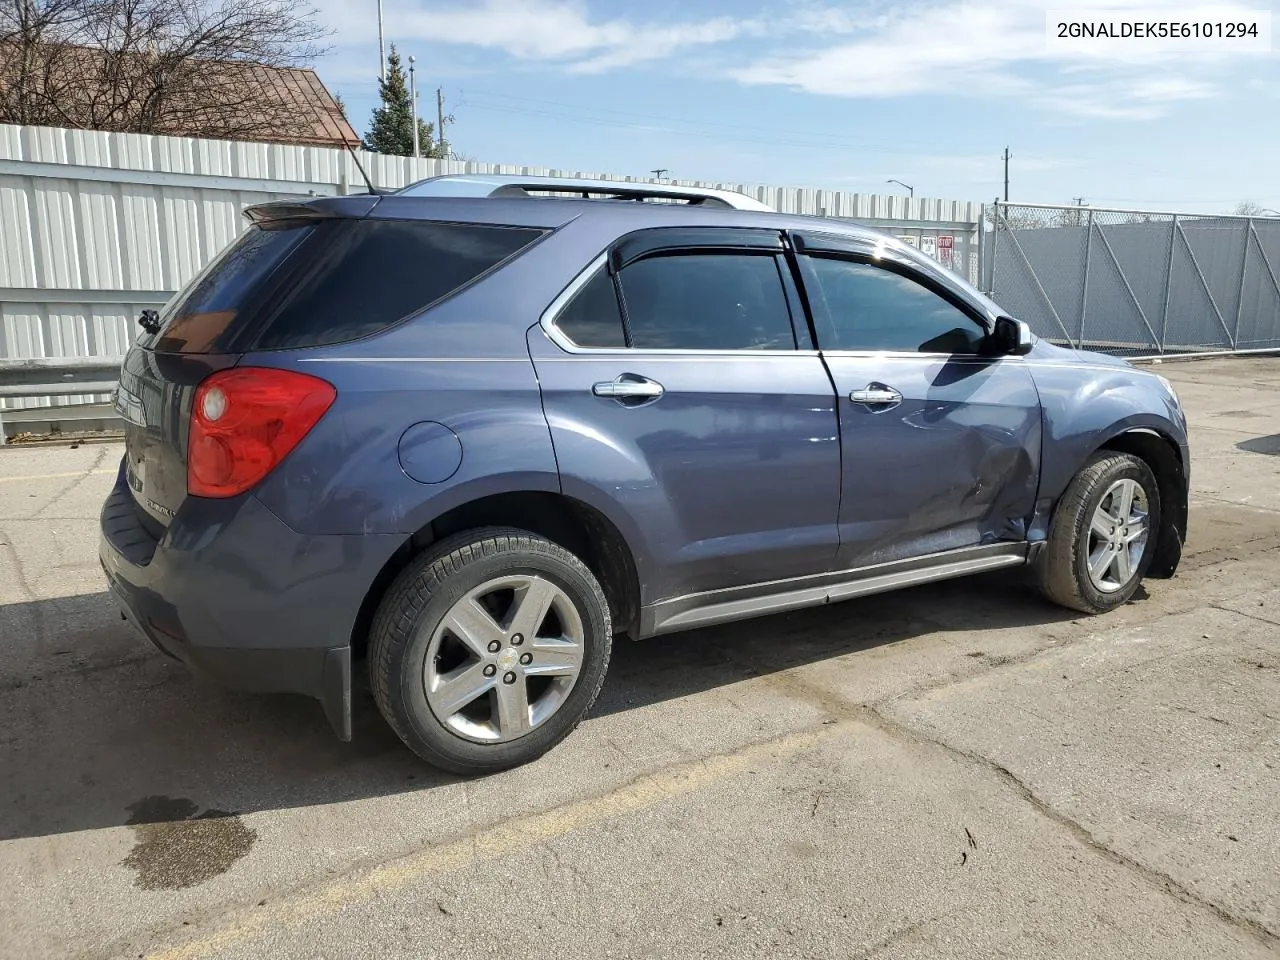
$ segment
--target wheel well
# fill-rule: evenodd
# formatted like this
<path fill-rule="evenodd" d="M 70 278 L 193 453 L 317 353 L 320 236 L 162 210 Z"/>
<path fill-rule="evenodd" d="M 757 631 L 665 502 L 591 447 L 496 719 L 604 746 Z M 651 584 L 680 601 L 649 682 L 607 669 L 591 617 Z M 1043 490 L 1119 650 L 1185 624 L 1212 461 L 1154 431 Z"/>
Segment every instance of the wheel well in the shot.
<path fill-rule="evenodd" d="M 1130 454 L 1146 462 L 1155 476 L 1160 495 L 1161 507 L 1161 528 L 1158 534 L 1155 554 L 1148 571 L 1149 576 L 1164 578 L 1171 577 L 1178 565 L 1187 530 L 1187 477 L 1179 447 L 1169 438 L 1153 431 L 1139 430 L 1120 434 L 1105 443 L 1100 449 Z"/>
<path fill-rule="evenodd" d="M 615 525 L 603 514 L 586 504 L 559 494 L 539 492 L 520 492 L 490 496 L 458 506 L 432 521 L 407 539 L 382 568 L 363 601 L 351 635 L 352 654 L 363 655 L 374 613 L 389 585 L 412 558 L 435 541 L 469 529 L 490 526 L 512 526 L 543 536 L 568 550 L 581 559 L 598 579 L 609 603 L 615 635 L 638 635 L 640 596 L 638 575 L 631 550 Z"/>

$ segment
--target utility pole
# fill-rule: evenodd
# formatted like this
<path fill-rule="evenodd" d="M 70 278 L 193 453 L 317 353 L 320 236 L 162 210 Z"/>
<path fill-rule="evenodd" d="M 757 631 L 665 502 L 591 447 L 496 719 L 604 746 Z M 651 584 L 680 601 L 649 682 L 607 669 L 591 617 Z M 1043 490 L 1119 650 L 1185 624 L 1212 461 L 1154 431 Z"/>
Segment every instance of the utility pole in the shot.
<path fill-rule="evenodd" d="M 661 180 L 669 172 L 669 168 L 657 168 L 650 171 L 655 177 L 657 179 Z"/>
<path fill-rule="evenodd" d="M 437 126 L 438 154 L 441 158 L 446 158 L 448 154 L 446 149 L 445 128 L 446 119 L 444 113 L 444 101 L 442 88 L 437 88 L 437 116 L 438 122 Z"/>
<path fill-rule="evenodd" d="M 378 0 L 377 6 L 379 49 L 379 79 L 385 81 L 385 57 L 383 19 L 383 0 Z"/>
<path fill-rule="evenodd" d="M 409 67 L 412 109 L 412 155 L 416 158 L 420 156 L 418 109 L 418 99 L 416 89 L 416 79 L 415 56 L 409 55 Z"/>
<path fill-rule="evenodd" d="M 1003 155 L 1004 165 L 1004 201 L 1007 203 L 1009 199 L 1009 162 L 1011 155 L 1007 145 Z"/>

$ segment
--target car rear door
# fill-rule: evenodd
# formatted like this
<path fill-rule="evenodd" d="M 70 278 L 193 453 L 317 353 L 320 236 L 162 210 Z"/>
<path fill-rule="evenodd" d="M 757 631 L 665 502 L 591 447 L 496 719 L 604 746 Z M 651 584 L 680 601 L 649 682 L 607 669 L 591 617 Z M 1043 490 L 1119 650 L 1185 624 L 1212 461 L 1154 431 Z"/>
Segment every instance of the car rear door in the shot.
<path fill-rule="evenodd" d="M 835 558 L 840 479 L 839 442 L 832 384 L 812 344 L 778 230 L 664 228 L 631 234 L 584 272 L 551 307 L 529 336 L 565 493 L 598 507 L 618 523 L 636 551 L 644 602 L 826 571 Z"/>
<path fill-rule="evenodd" d="M 1007 540 L 1022 540 L 1035 503 L 1041 440 L 1041 415 L 1036 388 L 1023 358 L 984 355 L 985 319 L 960 293 L 891 244 L 807 233 L 794 237 L 802 279 L 812 310 L 818 343 L 837 390 L 843 451 L 839 566 L 853 568 Z"/>

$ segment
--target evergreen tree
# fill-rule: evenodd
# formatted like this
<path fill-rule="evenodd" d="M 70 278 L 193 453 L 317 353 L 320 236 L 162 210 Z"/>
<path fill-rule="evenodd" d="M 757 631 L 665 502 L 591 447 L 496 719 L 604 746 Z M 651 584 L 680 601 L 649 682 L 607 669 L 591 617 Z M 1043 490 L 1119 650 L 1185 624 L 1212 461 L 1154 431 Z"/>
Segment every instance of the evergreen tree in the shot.
<path fill-rule="evenodd" d="M 407 76 L 396 48 L 392 43 L 387 59 L 386 76 L 379 84 L 382 105 L 373 111 L 369 130 L 365 137 L 365 148 L 371 151 L 390 155 L 411 156 L 413 151 L 413 109 Z M 419 155 L 425 157 L 438 157 L 438 148 L 433 139 L 434 125 L 418 119 Z"/>

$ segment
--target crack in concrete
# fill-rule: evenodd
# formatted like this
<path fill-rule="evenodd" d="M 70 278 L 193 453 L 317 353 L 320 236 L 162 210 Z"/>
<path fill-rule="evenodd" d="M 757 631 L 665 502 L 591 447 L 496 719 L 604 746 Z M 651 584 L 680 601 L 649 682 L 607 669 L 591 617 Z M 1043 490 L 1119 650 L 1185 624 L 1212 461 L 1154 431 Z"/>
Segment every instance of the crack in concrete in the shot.
<path fill-rule="evenodd" d="M 98 452 L 92 464 L 60 490 L 32 515 L 36 518 L 41 518 L 43 513 L 52 507 L 80 486 L 90 477 L 101 472 L 102 465 L 107 455 L 111 450 L 104 445 Z"/>
<path fill-rule="evenodd" d="M 19 588 L 29 602 L 33 629 L 37 642 L 43 646 L 47 636 L 44 609 L 44 605 L 29 579 L 23 559 L 12 542 L 12 538 L 4 528 L 0 527 L 0 545 L 8 555 L 14 567 Z"/>
<path fill-rule="evenodd" d="M 888 736 L 917 746 L 931 745 L 992 773 L 1011 787 L 1042 816 L 1066 830 L 1079 842 L 1110 861 L 1126 868 L 1157 889 L 1162 890 L 1181 902 L 1209 911 L 1219 919 L 1240 930 L 1265 947 L 1274 948 L 1280 941 L 1280 936 L 1259 922 L 1237 915 L 1214 901 L 1203 896 L 1166 874 L 1110 847 L 1082 824 L 1054 807 L 1039 796 L 1013 771 L 993 759 L 950 743 L 881 712 L 877 705 L 869 704 L 864 709 L 869 725 Z"/>
<path fill-rule="evenodd" d="M 1227 607 L 1214 603 L 1209 603 L 1209 607 L 1223 612 L 1244 617 L 1259 622 L 1272 626 L 1280 626 L 1280 621 L 1275 620 Z"/>
<path fill-rule="evenodd" d="M 1199 493 L 1194 496 L 1198 500 L 1205 500 L 1220 504 L 1243 508 L 1267 513 L 1280 514 L 1280 509 L 1276 508 L 1263 506 L 1246 502 L 1213 496 L 1208 494 Z"/>
<path fill-rule="evenodd" d="M 880 708 L 889 702 L 912 699 L 999 670 L 1023 665 L 1050 652 L 1078 645 L 1096 635 L 1096 631 L 1082 632 L 1077 636 L 1068 636 L 1017 656 L 986 664 L 986 669 L 973 673 L 952 674 L 884 699 L 862 703 L 853 702 L 833 689 L 809 681 L 793 669 L 770 674 L 760 671 L 750 658 L 741 658 L 741 662 L 758 669 L 757 679 L 777 688 L 782 693 L 823 711 L 831 719 L 860 721 L 892 738 L 918 746 L 931 745 L 996 774 L 1040 814 L 1065 829 L 1082 844 L 1105 858 L 1134 872 L 1147 882 L 1184 903 L 1206 910 L 1268 948 L 1280 943 L 1280 936 L 1261 923 L 1235 914 L 1221 905 L 1197 893 L 1166 874 L 1115 850 L 1099 839 L 1086 827 L 1043 800 L 1011 770 L 994 760 L 930 735 L 882 712 Z M 1184 611 L 1176 607 L 1158 612 L 1160 616 L 1177 616 L 1207 607 L 1238 613 L 1201 600 Z M 1116 629 L 1127 625 L 1116 623 Z"/>

